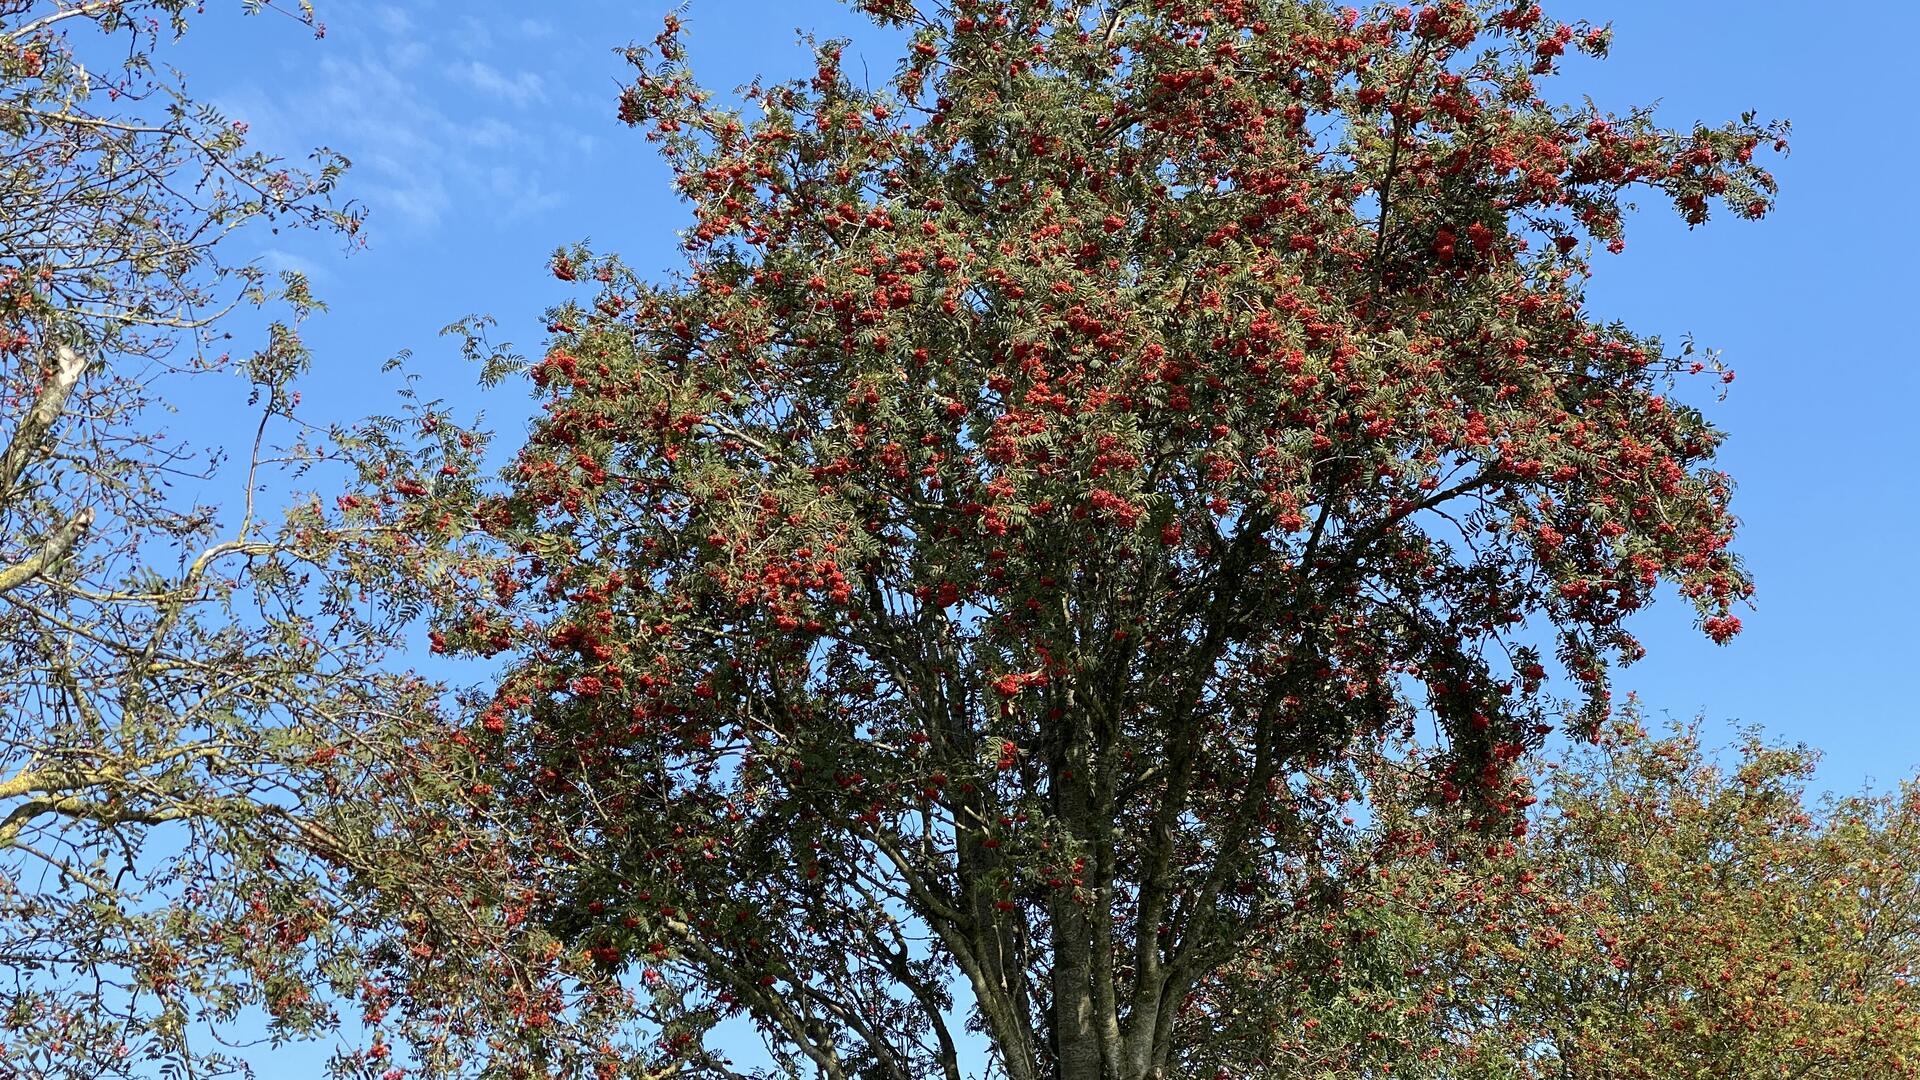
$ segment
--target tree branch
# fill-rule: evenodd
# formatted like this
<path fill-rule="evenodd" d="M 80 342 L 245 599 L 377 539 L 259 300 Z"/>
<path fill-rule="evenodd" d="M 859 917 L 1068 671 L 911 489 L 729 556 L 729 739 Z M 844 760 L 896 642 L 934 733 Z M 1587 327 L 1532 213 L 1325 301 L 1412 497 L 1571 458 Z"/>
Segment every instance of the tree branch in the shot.
<path fill-rule="evenodd" d="M 85 360 L 66 345 L 56 348 L 56 362 L 34 405 L 20 421 L 0 458 L 0 511 L 13 505 L 17 490 L 29 467 L 43 455 L 46 435 L 65 410 L 68 399 L 87 366 Z"/>
<path fill-rule="evenodd" d="M 94 516 L 92 509 L 83 509 L 46 539 L 40 550 L 20 563 L 0 570 L 0 595 L 24 584 L 43 573 L 64 558 L 91 524 Z"/>

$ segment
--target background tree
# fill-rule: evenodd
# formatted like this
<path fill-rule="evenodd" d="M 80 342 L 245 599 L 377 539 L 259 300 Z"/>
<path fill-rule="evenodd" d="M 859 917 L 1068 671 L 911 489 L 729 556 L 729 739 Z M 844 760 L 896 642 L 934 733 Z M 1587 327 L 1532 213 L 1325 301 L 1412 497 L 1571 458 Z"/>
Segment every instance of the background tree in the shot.
<path fill-rule="evenodd" d="M 1751 734 L 1728 766 L 1703 755 L 1696 731 L 1653 742 L 1629 728 L 1620 744 L 1557 775 L 1549 790 L 1547 822 L 1532 849 L 1552 900 L 1526 921 L 1529 958 L 1505 974 L 1513 987 L 1505 1011 L 1543 1061 L 1545 1075 L 1663 1077 L 1913 1075 L 1920 1066 L 1920 994 L 1911 984 L 1920 945 L 1915 918 L 1916 793 L 1909 787 L 1882 797 L 1852 797 L 1821 808 L 1807 797 L 1815 757 L 1803 749 L 1769 747 Z"/>
<path fill-rule="evenodd" d="M 512 660 L 469 732 L 497 772 L 489 781 L 529 826 L 520 864 L 543 882 L 543 922 L 651 990 L 659 1066 L 730 1075 L 705 1033 L 731 1015 L 756 1024 L 784 1069 L 837 1077 L 961 1075 L 962 1024 L 985 1035 L 996 1071 L 1018 1080 L 1195 1076 L 1213 1035 L 1259 986 L 1229 975 L 1329 884 L 1367 749 L 1427 716 L 1437 726 L 1430 794 L 1482 828 L 1505 829 L 1529 791 L 1513 766 L 1546 731 L 1540 694 L 1550 657 L 1584 689 L 1583 734 L 1607 715 L 1606 667 L 1641 651 L 1621 622 L 1669 581 L 1695 604 L 1705 633 L 1726 640 L 1750 586 L 1730 548 L 1729 481 L 1709 466 L 1721 435 L 1673 393 L 1672 376 L 1711 366 L 1586 311 L 1587 245 L 1621 246 L 1621 206 L 1637 189 L 1668 198 L 1691 224 L 1717 203 L 1758 218 L 1774 187 L 1754 156 L 1780 134 L 1752 122 L 1669 131 L 1645 113 L 1549 106 L 1539 84 L 1568 49 L 1604 53 L 1606 30 L 1548 18 L 1534 3 L 1449 2 L 1354 11 L 1302 0 L 962 0 L 945 6 L 866 0 L 858 6 L 911 41 L 897 75 L 880 88 L 847 77 L 840 43 L 820 43 L 814 78 L 744 91 L 752 114 L 720 105 L 687 72 L 676 21 L 635 62 L 620 115 L 659 142 L 693 211 L 682 274 L 657 284 L 584 249 L 556 255 L 557 275 L 600 282 L 598 297 L 551 314 L 552 346 L 529 372 L 547 407 L 496 497 L 476 506 L 500 563 L 445 595 L 438 647 Z"/>
<path fill-rule="evenodd" d="M 1910 1076 L 1920 1067 L 1920 990 L 1912 983 L 1919 942 L 1914 874 L 1920 799 L 1910 783 L 1884 795 L 1815 800 L 1808 794 L 1816 755 L 1746 734 L 1733 754 L 1709 754 L 1692 726 L 1655 740 L 1628 714 L 1599 745 L 1541 764 L 1549 777 L 1524 838 L 1462 845 L 1458 827 L 1412 801 L 1404 778 L 1374 786 L 1369 828 L 1347 853 L 1343 909 L 1247 958 L 1241 972 L 1269 990 L 1235 1028 L 1211 1044 L 1226 1074 L 1522 1078 Z"/>
<path fill-rule="evenodd" d="M 244 257 L 247 230 L 298 227 L 353 235 L 358 215 L 329 203 L 344 161 L 323 152 L 307 172 L 246 148 L 245 128 L 191 98 L 161 57 L 197 8 L 184 0 L 0 1 L 0 512 L 0 1077 L 210 1075 L 241 1066 L 221 1040 L 250 1033 L 274 1038 L 332 1031 L 348 1003 L 364 1037 L 339 1062 L 350 1074 L 385 1075 L 409 1033 L 421 1067 L 470 1068 L 455 1012 L 438 988 L 486 983 L 527 1012 L 562 1007 L 535 973 L 567 960 L 535 941 L 516 954 L 509 917 L 482 905 L 496 860 L 465 821 L 406 813 L 416 795 L 470 810 L 457 747 L 438 742 L 437 689 L 388 659 L 419 598 L 361 593 L 379 560 L 406 560 L 419 589 L 432 585 L 413 528 L 352 495 L 331 506 L 293 496 L 302 469 L 322 463 L 330 485 L 343 465 L 386 473 L 388 420 L 357 431 L 316 431 L 296 417 L 294 381 L 308 363 L 295 327 L 315 305 L 297 274 L 274 281 Z M 409 478 L 470 469 L 479 442 L 449 425 L 405 461 Z M 163 421 L 184 410 L 203 445 L 183 444 Z M 247 4 L 313 26 L 311 10 Z M 230 344 L 237 332 L 263 342 L 251 353 Z M 407 422 L 432 433 L 436 417 L 416 412 Z"/>

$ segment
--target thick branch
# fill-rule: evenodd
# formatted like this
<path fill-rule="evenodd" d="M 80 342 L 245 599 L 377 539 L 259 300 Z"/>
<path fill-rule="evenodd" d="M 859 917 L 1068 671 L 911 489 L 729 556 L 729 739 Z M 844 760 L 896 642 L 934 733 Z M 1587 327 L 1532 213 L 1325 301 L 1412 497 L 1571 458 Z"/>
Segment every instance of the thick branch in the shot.
<path fill-rule="evenodd" d="M 34 404 L 20 421 L 4 452 L 0 452 L 0 511 L 12 505 L 18 486 L 30 466 L 43 455 L 46 435 L 65 410 L 68 399 L 86 368 L 85 360 L 67 346 L 61 344 L 56 351 L 56 362 L 46 384 Z"/>
<path fill-rule="evenodd" d="M 91 524 L 94 516 L 92 509 L 83 509 L 48 537 L 38 552 L 19 563 L 0 569 L 0 595 L 26 583 L 60 562 L 69 552 Z"/>

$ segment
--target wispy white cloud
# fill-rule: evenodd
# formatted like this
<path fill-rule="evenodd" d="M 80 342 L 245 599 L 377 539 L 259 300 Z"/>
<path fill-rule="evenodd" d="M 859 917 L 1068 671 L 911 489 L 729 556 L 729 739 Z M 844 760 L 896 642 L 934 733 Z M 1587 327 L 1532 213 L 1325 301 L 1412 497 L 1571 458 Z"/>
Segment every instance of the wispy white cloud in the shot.
<path fill-rule="evenodd" d="M 454 79 L 480 91 L 504 99 L 518 108 L 544 99 L 544 81 L 535 73 L 523 71 L 508 74 L 480 60 L 470 60 L 450 66 L 449 73 Z"/>
<path fill-rule="evenodd" d="M 299 157 L 306 146 L 325 143 L 355 163 L 342 192 L 368 206 L 373 236 L 392 228 L 421 233 L 439 228 L 461 208 L 481 208 L 492 220 L 506 220 L 551 209 L 562 202 L 564 185 L 552 170 L 593 152 L 596 142 L 583 123 L 604 120 L 604 101 L 585 111 L 555 74 L 526 69 L 524 52 L 507 62 L 492 53 L 495 42 L 524 41 L 558 34 L 551 24 L 528 17 L 489 23 L 470 16 L 441 20 L 415 4 L 388 4 L 363 7 L 364 18 L 338 21 L 306 77 L 254 85 L 219 102 L 225 112 L 251 121 L 259 144 Z M 542 106 L 536 123 L 529 110 Z"/>
<path fill-rule="evenodd" d="M 316 283 L 324 282 L 332 277 L 330 269 L 308 257 L 278 247 L 265 250 L 258 257 L 259 265 L 270 273 L 297 273 Z"/>
<path fill-rule="evenodd" d="M 430 47 L 426 41 L 415 39 L 400 39 L 389 43 L 383 51 L 387 62 L 397 68 L 411 68 L 419 66 L 429 55 Z"/>
<path fill-rule="evenodd" d="M 454 24 L 450 32 L 450 44 L 465 53 L 483 52 L 492 48 L 494 35 L 491 24 L 471 15 L 467 15 Z"/>
<path fill-rule="evenodd" d="M 501 150 L 524 141 L 524 131 L 498 118 L 488 117 L 474 122 L 462 131 L 463 138 L 473 148 L 481 150 Z"/>
<path fill-rule="evenodd" d="M 496 166 L 491 172 L 490 181 L 493 193 L 498 201 L 495 205 L 508 217 L 518 217 L 554 208 L 562 203 L 563 196 L 544 187 L 538 177 L 510 165 Z"/>
<path fill-rule="evenodd" d="M 412 18 L 404 9 L 389 5 L 382 5 L 372 10 L 372 20 L 384 32 L 390 35 L 406 35 L 412 32 L 414 25 Z"/>

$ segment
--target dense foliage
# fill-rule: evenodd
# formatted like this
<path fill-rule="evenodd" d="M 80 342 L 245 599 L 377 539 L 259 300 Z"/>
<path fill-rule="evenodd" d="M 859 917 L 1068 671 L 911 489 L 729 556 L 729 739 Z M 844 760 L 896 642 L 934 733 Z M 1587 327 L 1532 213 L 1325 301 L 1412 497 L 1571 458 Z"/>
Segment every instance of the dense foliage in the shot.
<path fill-rule="evenodd" d="M 1733 754 L 1708 753 L 1694 727 L 1654 740 L 1630 718 L 1610 726 L 1601 745 L 1534 765 L 1550 773 L 1526 837 L 1490 844 L 1463 843 L 1457 830 L 1411 800 L 1406 777 L 1376 770 L 1367 830 L 1345 851 L 1341 913 L 1302 919 L 1292 933 L 1236 964 L 1238 976 L 1266 990 L 1210 1047 L 1227 1075 L 1319 1075 L 1460 1078 L 1684 1078 L 1912 1076 L 1920 1067 L 1920 987 L 1915 987 L 1916 828 L 1920 828 L 1920 795 L 1910 785 L 1885 795 L 1814 801 L 1808 794 L 1816 756 L 1747 735 Z"/>
<path fill-rule="evenodd" d="M 1542 85 L 1569 51 L 1604 54 L 1608 32 L 1508 0 L 1342 10 L 1316 0 L 961 0 L 945 5 L 869 0 L 857 5 L 909 41 L 897 74 L 879 87 L 848 76 L 841 43 L 820 43 L 813 78 L 747 88 L 745 111 L 721 105 L 687 71 L 677 20 L 644 49 L 619 114 L 659 143 L 693 212 L 681 274 L 656 283 L 585 249 L 557 253 L 556 275 L 600 283 L 597 297 L 551 314 L 552 345 L 529 372 L 546 408 L 497 493 L 472 508 L 494 547 L 469 553 L 463 587 L 446 587 L 434 647 L 511 664 L 462 735 L 491 770 L 486 789 L 516 823 L 518 871 L 540 881 L 536 919 L 642 990 L 658 1069 L 733 1075 L 709 1034 L 724 1018 L 747 1017 L 789 1073 L 958 1079 L 974 1031 L 1013 1080 L 1205 1076 L 1235 1018 L 1262 1009 L 1268 990 L 1237 967 L 1342 888 L 1347 802 L 1370 783 L 1359 764 L 1428 717 L 1439 732 L 1408 760 L 1425 797 L 1477 831 L 1520 836 L 1532 793 L 1519 761 L 1547 732 L 1549 667 L 1581 688 L 1576 736 L 1605 723 L 1608 667 L 1641 652 L 1621 621 L 1671 582 L 1716 641 L 1732 636 L 1749 583 L 1731 549 L 1730 482 L 1710 465 L 1721 437 L 1673 384 L 1712 365 L 1589 313 L 1582 298 L 1596 246 L 1619 249 L 1626 200 L 1658 195 L 1696 225 L 1716 206 L 1759 218 L 1774 186 L 1755 158 L 1781 135 L 1752 121 L 1669 131 L 1647 113 L 1549 105 Z M 403 477 L 383 494 L 403 501 L 443 496 Z"/>

